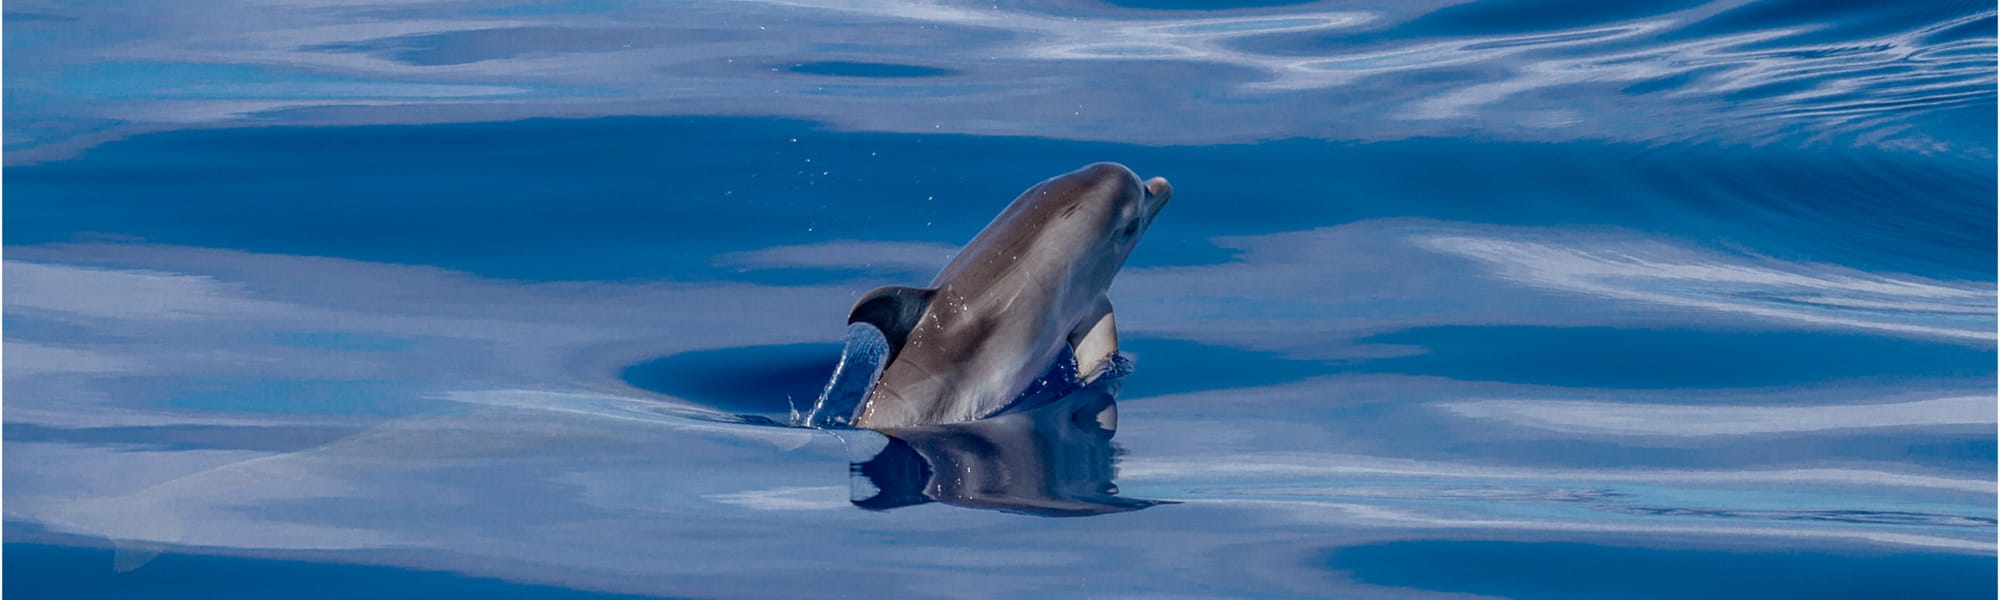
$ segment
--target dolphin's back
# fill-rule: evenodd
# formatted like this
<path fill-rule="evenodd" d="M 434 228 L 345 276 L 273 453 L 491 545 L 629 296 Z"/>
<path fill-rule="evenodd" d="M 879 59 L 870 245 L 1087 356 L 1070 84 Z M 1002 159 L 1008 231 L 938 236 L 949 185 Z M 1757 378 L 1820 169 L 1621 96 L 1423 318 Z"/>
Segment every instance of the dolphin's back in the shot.
<path fill-rule="evenodd" d="M 1136 186 L 1138 179 L 1129 169 L 1114 163 L 1097 163 L 1073 173 L 1043 181 L 1022 193 L 962 248 L 961 252 L 939 272 L 932 282 L 934 289 L 955 282 L 967 287 L 987 287 L 1000 280 L 1003 273 L 1021 268 L 1019 258 L 1035 254 L 1030 250 L 1040 245 L 1045 236 L 1057 234 L 1047 226 L 1063 219 L 1066 211 L 1082 210 L 1081 199 L 1108 193 L 1107 187 L 1123 185 Z"/>

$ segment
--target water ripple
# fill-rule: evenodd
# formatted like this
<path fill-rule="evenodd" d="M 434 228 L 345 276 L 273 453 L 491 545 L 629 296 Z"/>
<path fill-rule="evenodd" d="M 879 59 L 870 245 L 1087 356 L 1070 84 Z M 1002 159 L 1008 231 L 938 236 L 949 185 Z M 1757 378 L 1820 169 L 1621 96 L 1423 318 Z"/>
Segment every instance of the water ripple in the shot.
<path fill-rule="evenodd" d="M 233 1 L 198 4 L 151 22 L 88 6 L 26 7 L 10 14 L 11 48 L 36 51 L 14 67 L 10 148 L 36 147 L 119 122 L 134 126 L 166 123 L 424 121 L 613 114 L 774 114 L 821 119 L 860 129 L 1191 142 L 1302 135 L 1341 139 L 1387 139 L 1472 133 L 1534 139 L 1719 140 L 1742 143 L 1847 141 L 1908 150 L 1992 155 L 1990 130 L 1995 80 L 1992 6 L 1961 4 L 1807 6 L 1779 0 L 1645 3 L 1613 7 L 1493 0 L 1437 8 L 1416 4 L 1366 11 L 1328 11 L 1318 4 L 1196 12 L 1116 9 L 1084 2 L 1017 7 L 951 2 L 757 0 L 690 7 L 600 3 L 589 9 L 521 12 L 497 1 L 402 3 L 388 21 L 376 6 L 286 12 L 244 10 Z M 1161 127 L 1175 118 L 1199 120 L 1206 128 Z M 821 68 L 852 75 L 829 87 Z"/>

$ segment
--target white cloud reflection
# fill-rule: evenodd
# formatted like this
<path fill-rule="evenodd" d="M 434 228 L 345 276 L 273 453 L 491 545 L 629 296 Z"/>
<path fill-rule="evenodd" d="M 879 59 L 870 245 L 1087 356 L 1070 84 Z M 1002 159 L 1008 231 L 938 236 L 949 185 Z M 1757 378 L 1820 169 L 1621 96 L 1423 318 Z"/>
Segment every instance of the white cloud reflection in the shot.
<path fill-rule="evenodd" d="M 140 270 L 118 270 L 42 264 L 10 260 L 7 264 L 8 307 L 17 310 L 54 312 L 81 318 L 155 320 L 241 317 L 271 314 L 276 307 L 250 299 L 209 277 Z"/>
<path fill-rule="evenodd" d="M 127 373 L 145 370 L 144 366 L 131 360 L 94 351 L 31 343 L 10 341 L 6 345 L 6 350 L 11 356 L 5 367 L 6 375 L 14 377 L 28 377 L 53 374 L 92 374 Z"/>
<path fill-rule="evenodd" d="M 707 498 L 719 502 L 762 511 L 830 510 L 852 510 L 848 495 L 848 488 L 843 486 L 798 487 L 794 486 L 708 495 Z"/>
<path fill-rule="evenodd" d="M 1893 403 L 1844 405 L 1784 406 L 1684 406 L 1596 402 L 1499 399 L 1441 404 L 1442 409 L 1462 417 L 1497 420 L 1515 425 L 1584 434 L 1627 435 L 1702 436 L 1811 432 L 1879 428 L 1941 426 L 1984 426 L 1989 430 L 1996 424 L 1994 396 L 1963 396 Z"/>
<path fill-rule="evenodd" d="M 1994 340 L 1995 292 L 1991 283 L 1929 280 L 1910 276 L 1872 274 L 1833 266 L 1718 256 L 1647 240 L 1597 240 L 1584 243 L 1448 234 L 1421 235 L 1413 241 L 1427 248 L 1480 261 L 1498 277 L 1528 285 L 1609 298 L 1751 316 L 1775 321 L 1933 337 Z"/>

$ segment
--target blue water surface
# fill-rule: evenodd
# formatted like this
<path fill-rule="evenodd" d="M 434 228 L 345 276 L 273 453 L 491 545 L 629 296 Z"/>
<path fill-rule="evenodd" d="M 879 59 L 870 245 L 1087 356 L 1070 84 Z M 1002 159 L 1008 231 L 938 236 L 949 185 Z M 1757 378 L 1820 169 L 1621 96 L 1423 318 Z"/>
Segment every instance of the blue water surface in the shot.
<path fill-rule="evenodd" d="M 1412 585 L 1501 597 L 1580 598 L 1680 598 L 1751 593 L 1774 597 L 1855 598 L 1905 597 L 1970 597 L 1984 595 L 1996 585 L 1991 561 L 1969 556 L 1944 554 L 1844 554 L 1817 552 L 1769 552 L 1664 550 L 1572 543 L 1409 541 L 1351 547 L 1337 551 L 1331 561 L 1374 583 Z"/>
<path fill-rule="evenodd" d="M 99 549 L 11 542 L 6 548 L 8 575 L 21 578 L 9 589 L 33 597 L 143 597 L 152 598 L 279 597 L 300 599 L 369 597 L 380 598 L 501 598 L 587 600 L 633 599 L 650 597 L 595 592 L 559 587 L 512 583 L 496 579 L 459 576 L 449 573 L 320 562 L 290 561 L 210 555 L 164 555 L 154 559 L 146 569 L 108 577 L 99 566 L 113 560 L 112 552 Z"/>
<path fill-rule="evenodd" d="M 1137 1 L 961 2 L 450 0 L 283 9 L 229 1 L 154 6 L 24 0 L 5 4 L 5 547 L 5 591 L 26 597 L 1464 597 L 1989 597 L 1996 567 L 1996 8 L 1976 2 L 1438 0 L 1394 3 Z M 923 285 L 1023 188 L 1098 160 L 1171 179 L 1176 193 L 1110 290 L 1128 371 L 1085 387 L 1053 378 L 1003 416 L 972 426 L 875 432 L 785 426 L 815 402 L 840 358 L 848 308 L 877 285 Z"/>

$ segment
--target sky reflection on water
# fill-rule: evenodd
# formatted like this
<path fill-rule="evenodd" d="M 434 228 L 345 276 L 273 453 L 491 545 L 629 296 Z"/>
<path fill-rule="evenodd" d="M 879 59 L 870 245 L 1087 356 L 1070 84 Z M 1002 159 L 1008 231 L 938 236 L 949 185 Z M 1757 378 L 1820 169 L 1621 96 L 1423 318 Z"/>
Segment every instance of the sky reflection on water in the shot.
<path fill-rule="evenodd" d="M 402 569 L 498 578 L 526 596 L 588 591 L 680 596 L 1133 594 L 1227 596 L 1616 595 L 1662 568 L 1692 574 L 1658 593 L 1750 597 L 1817 588 L 1984 596 L 1995 554 L 1994 8 L 1978 3 L 1661 2 L 1267 3 L 1232 11 L 1190 2 L 1038 3 L 1030 7 L 886 1 L 654 4 L 583 1 L 144 5 L 8 2 L 5 478 L 8 550 L 103 579 L 79 593 L 116 594 L 147 574 L 304 573 L 327 563 L 361 563 L 351 578 L 476 596 L 485 584 Z M 924 282 L 1019 189 L 1097 159 L 1172 178 L 1177 196 L 1111 291 L 1133 373 L 1119 382 L 1117 438 L 982 454 L 939 449 L 1014 435 L 931 437 L 933 461 L 1043 474 L 1049 501 L 1170 503 L 1066 520 L 968 509 L 991 495 L 867 512 L 853 506 L 869 441 L 742 421 L 779 420 L 831 370 L 852 298 L 878 285 Z M 1587 558 L 1611 566 L 1597 577 L 1546 568 Z M 175 551 L 284 560 L 188 562 Z"/>
<path fill-rule="evenodd" d="M 1154 10 L 1077 2 L 1036 3 L 1033 7 L 900 1 L 758 1 L 687 4 L 517 1 L 282 4 L 206 1 L 159 7 L 29 1 L 9 4 L 10 106 L 38 117 L 6 134 L 10 152 L 120 125 L 171 126 L 244 120 L 299 123 L 428 122 L 617 114 L 777 115 L 821 120 L 854 130 L 1024 135 L 1136 142 L 1214 142 L 1296 137 L 1380 139 L 1469 134 L 1520 139 L 1735 140 L 1811 139 L 1991 157 L 1992 100 L 1993 8 L 1976 2 L 1859 3 L 1680 1 L 1601 3 L 1536 0 L 1323 4 L 1225 10 Z M 867 70 L 810 68 L 827 62 L 877 64 Z"/>

